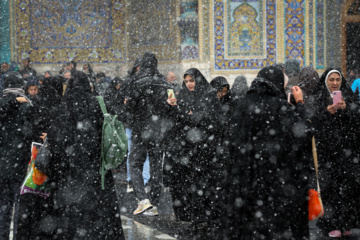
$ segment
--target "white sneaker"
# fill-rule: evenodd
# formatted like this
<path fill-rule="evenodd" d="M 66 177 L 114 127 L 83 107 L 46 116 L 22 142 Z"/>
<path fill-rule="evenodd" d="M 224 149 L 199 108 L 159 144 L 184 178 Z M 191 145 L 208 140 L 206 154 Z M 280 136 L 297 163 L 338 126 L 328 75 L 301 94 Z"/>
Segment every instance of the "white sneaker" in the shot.
<path fill-rule="evenodd" d="M 134 213 L 132 214 L 137 215 L 144 212 L 145 211 L 152 208 L 153 207 L 150 202 L 149 199 L 145 199 L 141 201 L 140 202 L 137 208 L 134 212 Z"/>
<path fill-rule="evenodd" d="M 159 214 L 156 206 L 153 206 L 152 208 L 145 211 L 144 214 L 144 215 L 149 216 L 158 216 Z"/>
<path fill-rule="evenodd" d="M 134 191 L 130 184 L 128 182 L 127 186 L 127 190 L 125 191 L 128 193 L 132 193 Z"/>

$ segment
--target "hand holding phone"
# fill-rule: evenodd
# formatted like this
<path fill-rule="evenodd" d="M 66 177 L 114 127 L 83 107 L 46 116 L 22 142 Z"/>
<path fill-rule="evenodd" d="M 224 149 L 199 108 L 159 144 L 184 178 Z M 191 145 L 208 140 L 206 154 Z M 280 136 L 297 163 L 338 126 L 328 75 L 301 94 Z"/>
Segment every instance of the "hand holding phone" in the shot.
<path fill-rule="evenodd" d="M 168 98 L 167 101 L 170 105 L 177 105 L 177 100 L 175 96 L 175 94 L 173 90 L 174 89 L 167 89 Z"/>
<path fill-rule="evenodd" d="M 342 101 L 342 95 L 341 91 L 333 91 L 333 105 L 335 105 L 340 102 Z"/>
<path fill-rule="evenodd" d="M 293 94 L 290 92 L 289 91 L 287 98 L 287 100 L 290 104 L 295 105 L 296 105 L 296 101 Z"/>
<path fill-rule="evenodd" d="M 333 105 L 332 105 L 336 110 L 339 109 L 344 109 L 346 108 L 346 104 L 343 97 L 342 96 L 341 91 L 334 91 L 333 94 Z"/>

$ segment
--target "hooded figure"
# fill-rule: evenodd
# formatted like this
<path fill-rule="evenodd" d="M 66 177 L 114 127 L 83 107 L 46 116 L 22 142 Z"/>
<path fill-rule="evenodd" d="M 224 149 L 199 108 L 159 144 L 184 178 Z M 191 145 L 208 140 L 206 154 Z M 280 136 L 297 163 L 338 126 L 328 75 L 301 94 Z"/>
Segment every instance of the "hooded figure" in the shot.
<path fill-rule="evenodd" d="M 231 153 L 233 157 L 233 164 L 229 169 L 229 175 L 227 181 L 227 204 L 224 211 L 225 215 L 223 221 L 225 225 L 223 235 L 227 239 L 297 239 L 309 239 L 308 216 L 308 179 L 310 172 L 310 165 L 313 160 L 305 157 L 305 151 L 311 151 L 311 149 L 304 149 L 304 142 L 311 142 L 311 137 L 306 135 L 304 103 L 299 103 L 295 106 L 290 105 L 287 101 L 285 96 L 284 75 L 281 70 L 273 66 L 269 66 L 262 69 L 252 83 L 250 89 L 237 108 L 232 123 L 233 127 L 231 140 L 233 147 Z"/>
<path fill-rule="evenodd" d="M 30 157 L 31 141 L 31 126 L 28 117 L 31 113 L 31 108 L 30 104 L 25 102 L 21 103 L 17 98 L 21 97 L 25 100 L 27 98 L 22 88 L 24 84 L 21 75 L 17 72 L 6 72 L 4 78 L 4 97 L 0 101 L 0 127 L 1 131 L 0 138 L 0 165 L 2 172 L 0 176 L 1 195 L 0 200 L 0 239 L 9 239 L 10 230 L 10 226 L 12 219 L 12 210 L 15 202 L 15 214 L 13 220 L 16 226 L 18 213 L 17 208 L 20 185 L 24 178 Z"/>
<path fill-rule="evenodd" d="M 106 82 L 105 81 L 106 77 L 105 73 L 101 72 L 96 74 L 96 79 L 93 85 L 94 89 L 94 92 L 95 96 L 100 96 L 104 97 L 105 92 L 107 88 L 110 85 Z"/>
<path fill-rule="evenodd" d="M 237 77 L 236 77 L 231 89 L 232 93 L 234 94 L 236 99 L 240 99 L 244 97 L 249 88 L 248 89 L 247 82 L 247 81 L 245 77 L 246 76 L 240 75 Z"/>
<path fill-rule="evenodd" d="M 116 77 L 111 81 L 111 82 L 107 89 L 105 90 L 104 99 L 107 109 L 109 109 L 111 108 L 111 104 L 116 97 L 119 92 L 121 85 L 124 81 L 122 78 Z"/>
<path fill-rule="evenodd" d="M 55 76 L 51 76 L 47 78 L 44 78 L 43 81 L 43 83 L 46 79 L 47 81 L 46 85 L 49 85 L 56 90 L 57 94 L 61 96 L 62 98 L 63 94 L 63 90 L 64 92 L 63 86 L 63 82 L 65 82 L 65 81 L 62 75 L 57 75 Z"/>
<path fill-rule="evenodd" d="M 101 189 L 100 163 L 101 143 L 103 116 L 100 106 L 96 98 L 92 95 L 89 81 L 85 73 L 75 71 L 70 81 L 56 118 L 48 130 L 47 139 L 52 155 L 49 166 L 50 172 L 46 173 L 49 177 L 52 188 L 51 194 L 48 200 L 35 202 L 35 206 L 28 206 L 20 211 L 20 220 L 17 239 L 53 239 L 56 235 L 56 239 L 124 239 L 119 209 L 112 172 L 108 171 L 105 177 L 105 190 Z"/>
<path fill-rule="evenodd" d="M 58 83 L 62 83 L 55 77 L 49 77 L 44 79 L 39 92 L 34 100 L 35 105 L 34 106 L 34 113 L 32 123 L 33 121 L 35 137 L 34 141 L 38 142 L 41 135 L 48 130 L 53 121 L 56 117 L 59 109 L 59 106 L 62 100 L 62 96 L 58 94 L 60 93 L 53 87 L 59 87 Z"/>
<path fill-rule="evenodd" d="M 183 85 L 177 98 L 177 105 L 173 106 L 173 114 L 177 122 L 174 128 L 168 151 L 170 151 L 169 162 L 165 164 L 164 169 L 169 172 L 168 175 L 171 176 L 170 185 L 176 218 L 182 221 L 192 221 L 192 227 L 197 228 L 202 228 L 206 227 L 206 223 L 211 223 L 218 222 L 219 207 L 216 197 L 221 187 L 221 179 L 223 176 L 222 165 L 217 153 L 219 146 L 221 136 L 219 130 L 221 110 L 220 103 L 216 92 L 198 69 L 192 68 L 185 71 Z M 216 229 L 209 226 L 207 234 L 213 234 Z"/>
<path fill-rule="evenodd" d="M 236 105 L 236 100 L 237 100 L 234 94 L 230 88 L 230 86 L 226 78 L 220 76 L 213 79 L 210 83 L 211 86 L 217 91 L 217 95 L 221 106 L 221 111 L 218 115 L 219 120 L 222 126 L 223 140 L 226 141 L 228 140 L 230 128 L 230 120 L 231 118 Z"/>
<path fill-rule="evenodd" d="M 316 103 L 315 113 L 311 120 L 315 129 L 315 136 L 317 147 L 319 166 L 319 173 L 321 188 L 321 194 L 325 209 L 325 215 L 318 220 L 317 225 L 322 231 L 324 235 L 329 236 L 329 233 L 339 235 L 355 227 L 360 213 L 357 206 L 360 199 L 358 195 L 359 189 L 359 174 L 360 170 L 358 162 L 359 156 L 358 144 L 359 128 L 359 123 L 357 98 L 348 85 L 347 86 L 346 80 L 338 70 L 329 67 L 323 74 L 317 84 L 313 92 L 313 96 Z M 336 109 L 334 107 L 332 94 L 334 90 L 340 90 L 344 101 L 340 103 L 341 107 Z"/>
<path fill-rule="evenodd" d="M 141 58 L 137 58 L 132 69 L 128 71 L 128 75 L 125 79 L 125 80 L 121 85 L 119 91 L 120 91 L 113 100 L 109 110 L 112 114 L 116 114 L 120 117 L 119 118 L 124 124 L 126 128 L 129 128 L 130 123 L 132 122 L 131 117 L 132 119 L 132 115 L 128 112 L 125 112 L 125 99 L 128 99 L 130 94 L 130 89 L 131 83 L 134 79 L 136 73 L 140 67 L 141 63 Z"/>
<path fill-rule="evenodd" d="M 291 87 L 296 86 L 299 84 L 300 63 L 298 60 L 294 59 L 290 59 L 285 62 L 285 73 L 288 77 L 289 79 L 286 92 L 290 92 Z"/>
<path fill-rule="evenodd" d="M 158 215 L 156 208 L 159 202 L 162 180 L 162 156 L 163 146 L 170 130 L 172 126 L 172 120 L 169 115 L 169 107 L 167 103 L 167 90 L 172 88 L 166 81 L 165 77 L 158 72 L 157 67 L 157 60 L 155 54 L 146 52 L 143 56 L 141 65 L 139 70 L 130 82 L 129 93 L 125 109 L 131 116 L 132 121 L 128 123 L 129 127 L 132 131 L 131 144 L 131 150 L 129 156 L 130 170 L 135 194 L 140 201 L 138 208 L 134 211 L 134 215 L 140 214 L 148 209 L 152 210 L 151 214 Z M 142 175 L 143 166 L 146 159 L 147 153 L 149 156 L 151 179 L 150 184 L 152 190 L 148 193 L 145 192 L 144 183 Z"/>
<path fill-rule="evenodd" d="M 314 95 L 312 95 L 312 93 L 319 80 L 319 76 L 315 69 L 312 67 L 304 67 L 300 72 L 299 77 L 299 81 L 298 85 L 301 89 L 303 92 L 304 102 L 306 105 L 307 118 L 309 119 L 312 118 L 315 113 L 315 109 L 314 109 L 317 104 L 315 100 Z"/>

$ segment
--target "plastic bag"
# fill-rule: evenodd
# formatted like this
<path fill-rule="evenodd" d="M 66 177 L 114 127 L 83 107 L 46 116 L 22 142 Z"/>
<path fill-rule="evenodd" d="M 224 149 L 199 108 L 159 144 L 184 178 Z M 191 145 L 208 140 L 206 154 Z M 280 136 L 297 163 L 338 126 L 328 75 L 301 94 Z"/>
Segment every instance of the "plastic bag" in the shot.
<path fill-rule="evenodd" d="M 38 195 L 44 197 L 46 200 L 50 195 L 50 187 L 48 184 L 48 176 L 37 169 L 35 168 L 35 164 L 36 158 L 40 149 L 43 145 L 39 143 L 34 142 L 32 143 L 31 152 L 31 159 L 28 167 L 26 176 L 21 186 L 20 190 L 20 194 L 26 194 L 28 193 Z"/>

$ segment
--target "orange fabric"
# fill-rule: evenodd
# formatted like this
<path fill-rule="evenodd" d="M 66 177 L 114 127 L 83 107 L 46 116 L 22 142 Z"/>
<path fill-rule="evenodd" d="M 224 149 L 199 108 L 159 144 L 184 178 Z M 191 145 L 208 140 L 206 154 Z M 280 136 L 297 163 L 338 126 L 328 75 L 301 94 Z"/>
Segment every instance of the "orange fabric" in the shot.
<path fill-rule="evenodd" d="M 323 216 L 324 212 L 324 210 L 321 198 L 319 193 L 313 189 L 310 189 L 308 192 L 308 198 L 309 196 L 308 202 L 309 220 L 312 221 L 316 220 L 317 219 L 322 216 Z"/>

